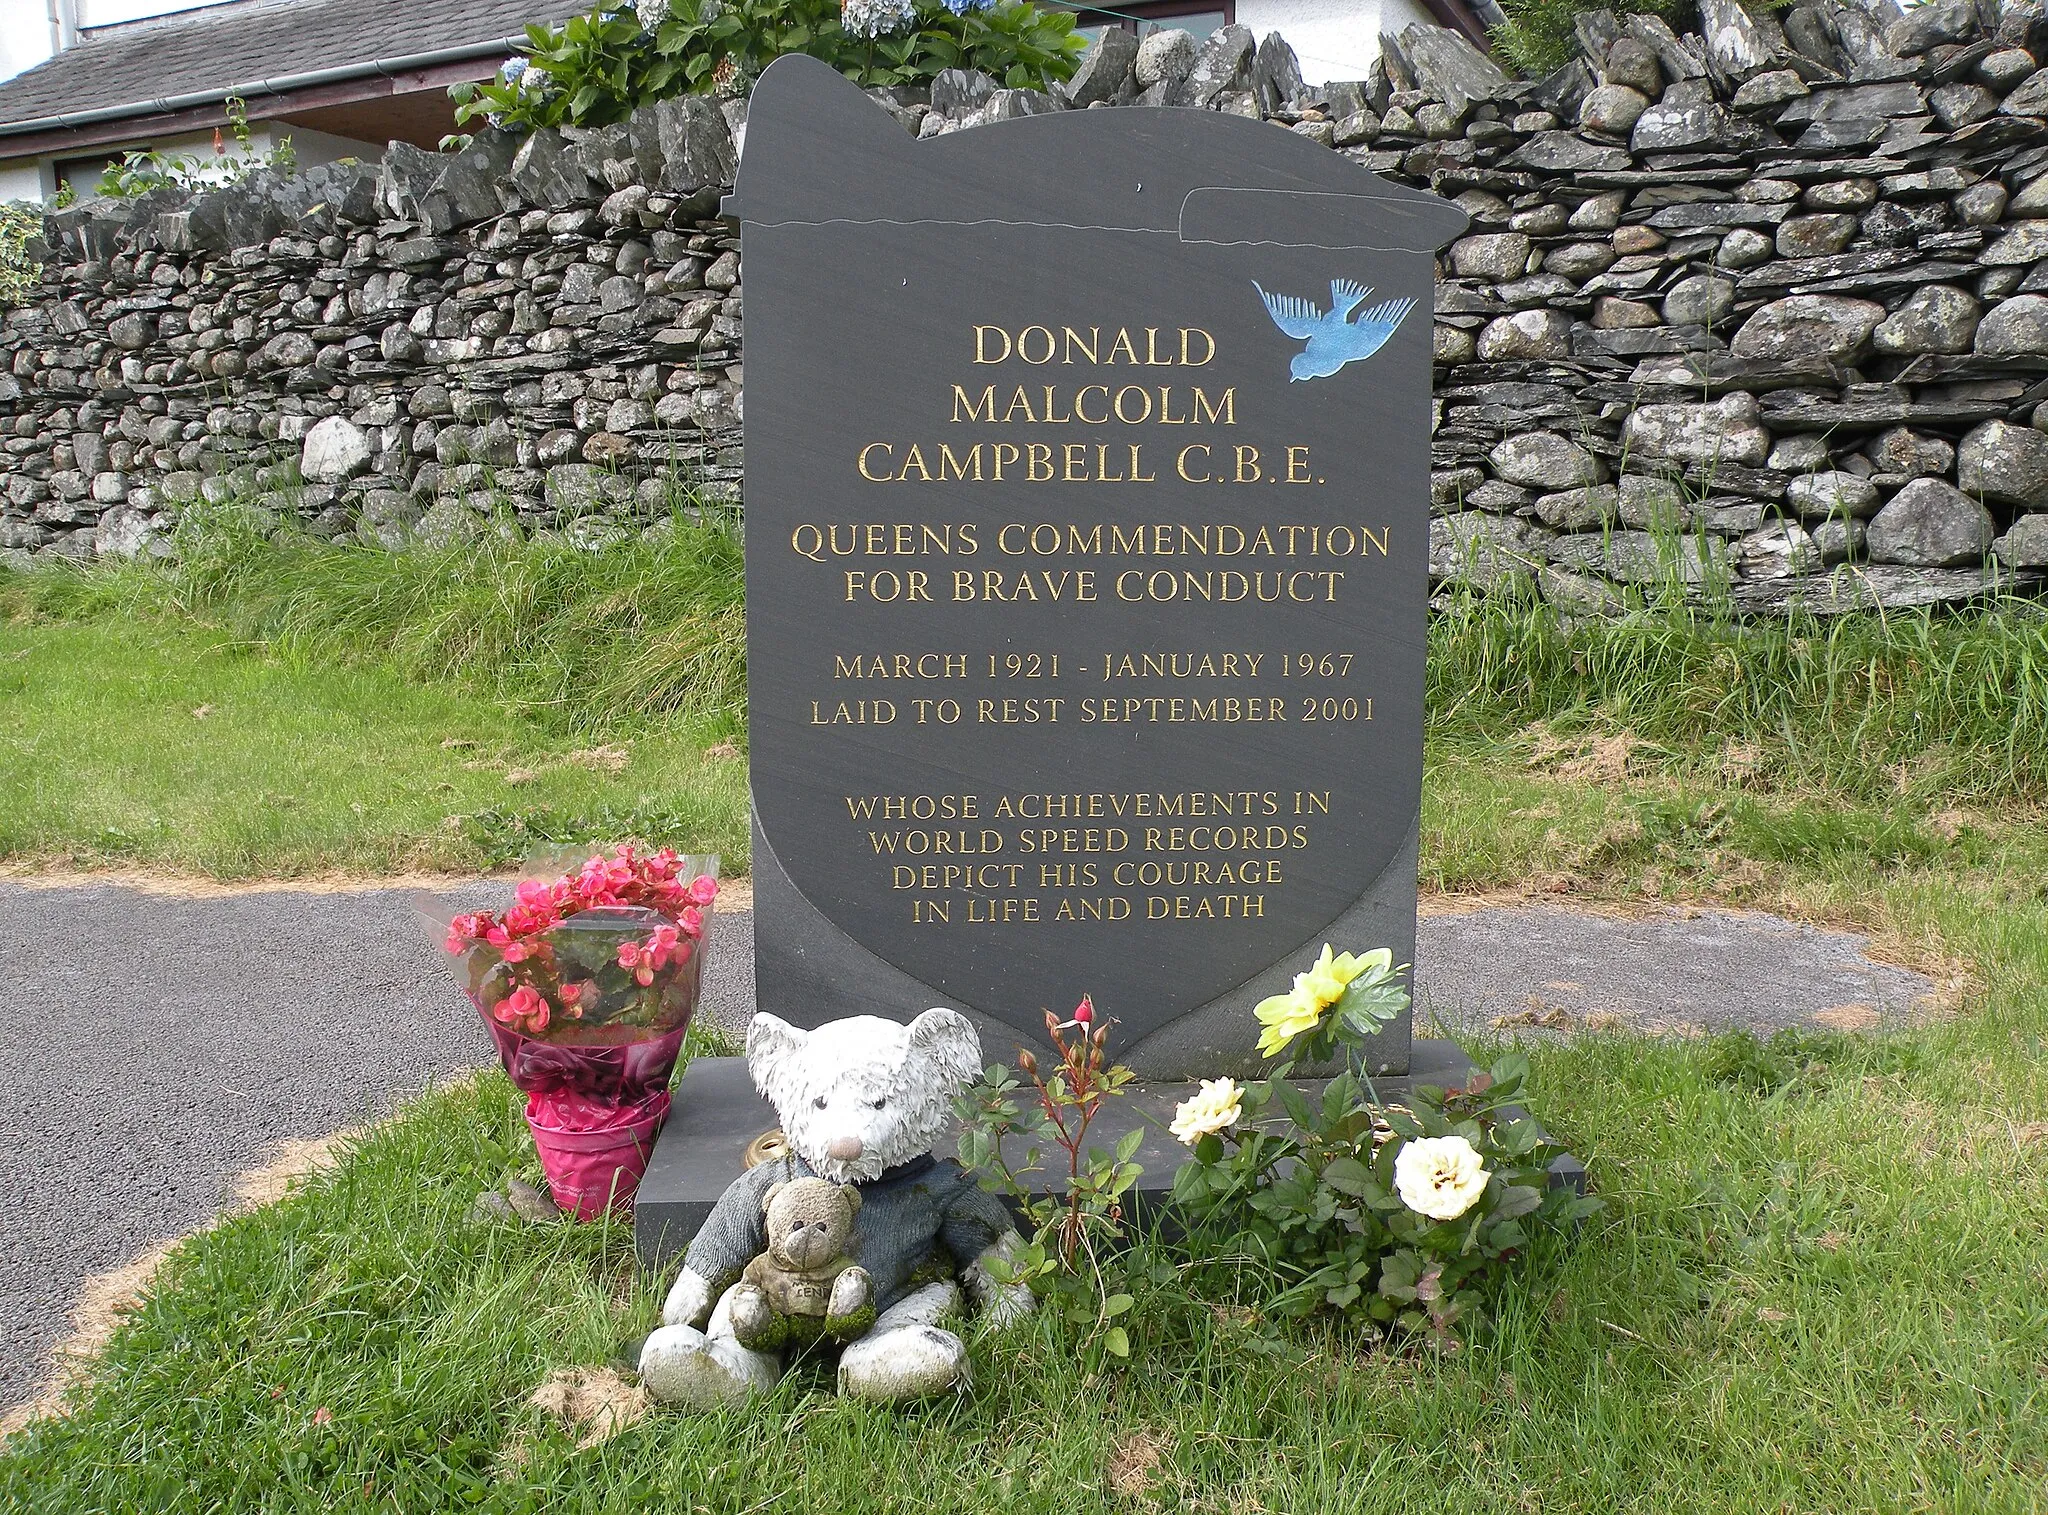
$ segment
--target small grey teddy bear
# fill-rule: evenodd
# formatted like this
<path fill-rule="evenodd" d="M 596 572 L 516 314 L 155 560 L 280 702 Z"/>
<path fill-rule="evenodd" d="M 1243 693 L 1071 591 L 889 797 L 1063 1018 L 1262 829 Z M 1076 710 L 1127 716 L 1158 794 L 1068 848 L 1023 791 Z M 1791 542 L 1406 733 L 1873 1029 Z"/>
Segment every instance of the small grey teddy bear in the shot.
<path fill-rule="evenodd" d="M 842 1343 L 858 1339 L 875 1321 L 872 1279 L 848 1254 L 861 1198 L 858 1189 L 815 1178 L 800 1178 L 772 1184 L 764 1197 L 767 1248 L 746 1265 L 730 1305 L 734 1339 L 752 1350 L 772 1351 L 828 1338 Z"/>

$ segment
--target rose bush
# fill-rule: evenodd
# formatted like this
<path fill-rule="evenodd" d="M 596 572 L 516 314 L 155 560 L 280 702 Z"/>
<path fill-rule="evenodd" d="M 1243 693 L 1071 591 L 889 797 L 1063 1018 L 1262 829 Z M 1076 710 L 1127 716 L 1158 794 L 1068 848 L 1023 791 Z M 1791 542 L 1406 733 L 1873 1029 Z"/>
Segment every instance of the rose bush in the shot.
<path fill-rule="evenodd" d="M 1255 1275 L 1240 1265 L 1247 1253 L 1265 1265 L 1267 1305 L 1284 1316 L 1327 1310 L 1361 1321 L 1424 1331 L 1450 1343 L 1476 1284 L 1523 1252 L 1536 1229 L 1566 1226 L 1597 1211 L 1600 1202 L 1546 1182 L 1554 1148 L 1527 1117 L 1508 1109 L 1528 1075 L 1527 1058 L 1511 1053 L 1458 1089 L 1416 1088 L 1409 1108 L 1382 1103 L 1359 1068 L 1366 1039 L 1405 1010 L 1410 1000 L 1388 951 L 1337 955 L 1329 945 L 1287 992 L 1259 1003 L 1260 1051 L 1277 1062 L 1268 1078 L 1238 1088 L 1229 1080 L 1208 1081 L 1177 1110 L 1171 1132 L 1194 1152 L 1174 1176 L 1173 1199 L 1188 1225 L 1196 1269 L 1204 1258 L 1229 1257 L 1233 1286 Z M 1289 1080 L 1297 1061 L 1318 1065 L 1340 1056 L 1347 1066 L 1313 1098 Z"/>
<path fill-rule="evenodd" d="M 1124 1199 L 1144 1171 L 1133 1159 L 1144 1132 L 1138 1127 L 1124 1134 L 1112 1154 L 1089 1145 L 1090 1128 L 1107 1103 L 1119 1097 L 1134 1077 L 1130 1069 L 1112 1061 L 1107 1047 L 1114 1020 L 1099 1020 L 1090 996 L 1085 995 L 1065 1022 L 1046 1011 L 1044 1025 L 1057 1059 L 1051 1071 L 1042 1071 L 1034 1053 L 1020 1048 L 1017 1060 L 1030 1092 L 1001 1064 L 992 1065 L 956 1102 L 959 1160 L 988 1189 L 1003 1196 L 1022 1217 L 1030 1238 L 1008 1258 L 990 1257 L 986 1265 L 999 1283 L 1027 1285 L 1043 1305 L 1045 1317 L 1079 1329 L 1090 1366 L 1131 1354 L 1129 1331 L 1119 1320 L 1133 1305 L 1120 1246 L 1125 1234 Z M 1005 1141 L 1022 1152 L 1006 1156 Z"/>

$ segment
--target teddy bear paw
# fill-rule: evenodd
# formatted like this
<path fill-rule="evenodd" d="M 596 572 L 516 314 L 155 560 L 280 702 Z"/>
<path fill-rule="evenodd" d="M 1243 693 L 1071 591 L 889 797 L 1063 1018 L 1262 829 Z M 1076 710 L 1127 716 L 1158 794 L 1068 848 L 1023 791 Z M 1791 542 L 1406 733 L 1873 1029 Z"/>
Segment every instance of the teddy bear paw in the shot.
<path fill-rule="evenodd" d="M 834 1281 L 824 1325 L 825 1332 L 842 1341 L 850 1341 L 863 1334 L 875 1321 L 872 1280 L 865 1269 L 856 1266 L 845 1270 Z"/>
<path fill-rule="evenodd" d="M 967 1348 L 956 1334 L 935 1327 L 920 1325 L 893 1330 L 855 1342 L 842 1353 L 837 1374 L 840 1393 L 877 1402 L 904 1402 L 953 1391 L 964 1391 L 970 1382 Z"/>
<path fill-rule="evenodd" d="M 727 1304 L 732 1337 L 747 1348 L 758 1350 L 769 1350 L 780 1346 L 783 1324 L 764 1291 L 756 1286 L 743 1284 L 734 1288 Z"/>
<path fill-rule="evenodd" d="M 640 1378 L 651 1395 L 661 1403 L 699 1409 L 710 1409 L 741 1404 L 755 1394 L 772 1388 L 780 1374 L 776 1359 L 750 1350 L 734 1340 L 708 1337 L 690 1326 L 665 1326 L 653 1332 L 642 1348 L 639 1363 Z"/>

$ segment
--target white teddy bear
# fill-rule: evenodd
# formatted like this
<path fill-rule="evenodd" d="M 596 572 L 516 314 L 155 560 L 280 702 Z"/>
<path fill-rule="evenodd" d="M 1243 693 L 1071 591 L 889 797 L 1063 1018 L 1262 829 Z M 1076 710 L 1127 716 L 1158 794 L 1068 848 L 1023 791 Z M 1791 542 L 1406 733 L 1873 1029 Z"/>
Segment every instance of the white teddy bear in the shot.
<path fill-rule="evenodd" d="M 700 1407 L 737 1403 L 777 1382 L 783 1367 L 779 1355 L 743 1347 L 734 1334 L 730 1305 L 743 1268 L 766 1246 L 764 1198 L 774 1184 L 808 1176 L 856 1186 L 861 1197 L 850 1253 L 871 1278 L 877 1317 L 871 1331 L 842 1350 L 838 1371 L 841 1392 L 877 1400 L 906 1400 L 966 1387 L 969 1361 L 961 1338 L 937 1322 L 963 1314 L 962 1290 L 988 1324 L 1005 1325 L 1033 1308 L 1028 1288 L 997 1283 L 988 1261 L 1008 1257 L 1022 1244 L 1006 1209 L 954 1161 L 934 1159 L 930 1149 L 949 1126 L 953 1100 L 980 1072 L 980 1043 L 971 1022 L 953 1010 L 933 1007 L 905 1025 L 869 1015 L 840 1019 L 806 1032 L 766 1012 L 754 1016 L 745 1049 L 752 1080 L 779 1117 L 791 1156 L 759 1164 L 730 1184 L 685 1253 L 684 1267 L 665 1301 L 664 1324 L 645 1341 L 638 1367 L 648 1390 L 662 1402 Z M 910 1286 L 939 1257 L 950 1260 L 960 1279 Z"/>

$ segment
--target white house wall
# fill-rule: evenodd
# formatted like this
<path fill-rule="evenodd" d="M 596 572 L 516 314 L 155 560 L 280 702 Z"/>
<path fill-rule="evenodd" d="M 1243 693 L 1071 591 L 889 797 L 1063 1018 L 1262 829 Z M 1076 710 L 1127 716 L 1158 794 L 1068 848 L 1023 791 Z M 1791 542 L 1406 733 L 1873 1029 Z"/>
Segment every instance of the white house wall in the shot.
<path fill-rule="evenodd" d="M 1379 52 L 1380 33 L 1397 34 L 1413 22 L 1436 23 L 1417 0 L 1237 0 L 1235 20 L 1260 38 L 1277 29 L 1295 50 L 1306 82 L 1362 79 Z"/>
<path fill-rule="evenodd" d="M 40 202 L 46 198 L 45 167 L 35 159 L 17 160 L 0 162 L 0 205 L 19 201 Z"/>

